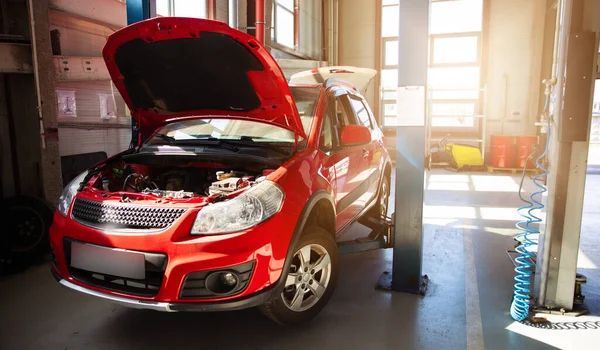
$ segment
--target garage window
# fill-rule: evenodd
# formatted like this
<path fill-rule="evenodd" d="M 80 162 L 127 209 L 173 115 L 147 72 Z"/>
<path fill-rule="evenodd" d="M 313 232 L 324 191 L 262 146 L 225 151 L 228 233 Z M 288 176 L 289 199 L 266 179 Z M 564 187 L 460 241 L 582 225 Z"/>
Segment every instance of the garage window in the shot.
<path fill-rule="evenodd" d="M 194 0 L 156 0 L 156 12 L 157 16 L 173 16 L 184 17 L 203 18 L 207 18 L 207 10 L 206 1 Z"/>
<path fill-rule="evenodd" d="M 271 39 L 279 44 L 296 50 L 298 46 L 297 37 L 297 27 L 296 22 L 298 7 L 298 0 L 273 0 L 272 17 L 272 22 L 275 26 L 271 30 Z"/>
<path fill-rule="evenodd" d="M 481 52 L 481 38 L 483 6 L 483 0 L 430 0 L 430 51 L 428 77 L 428 109 L 431 126 L 435 131 L 448 131 L 448 127 L 455 128 L 455 131 L 479 132 L 479 122 L 482 96 L 480 72 Z M 379 117 L 384 126 L 393 127 L 397 125 L 398 58 L 399 0 L 381 0 L 381 41 L 380 110 Z"/>

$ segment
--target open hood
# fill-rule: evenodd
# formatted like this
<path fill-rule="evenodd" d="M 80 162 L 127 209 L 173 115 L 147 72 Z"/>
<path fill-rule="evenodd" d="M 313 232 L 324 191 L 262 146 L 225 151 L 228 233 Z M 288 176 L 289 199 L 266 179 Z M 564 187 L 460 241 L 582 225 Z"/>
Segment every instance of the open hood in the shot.
<path fill-rule="evenodd" d="M 290 80 L 290 84 L 306 84 L 323 83 L 330 78 L 336 78 L 347 82 L 353 85 L 356 89 L 362 93 L 365 93 L 369 83 L 374 78 L 377 73 L 377 71 L 373 69 L 348 66 L 331 66 L 329 67 L 322 67 L 297 73 L 292 76 Z"/>
<path fill-rule="evenodd" d="M 214 118 L 231 118 L 258 121 L 291 130 L 301 137 L 306 137 L 289 87 L 281 70 L 272 56 L 254 37 L 234 29 L 221 22 L 194 18 L 162 17 L 143 21 L 121 29 L 110 36 L 103 50 L 103 56 L 112 79 L 138 123 L 142 134 L 148 135 L 164 124 L 184 117 L 207 116 Z"/>

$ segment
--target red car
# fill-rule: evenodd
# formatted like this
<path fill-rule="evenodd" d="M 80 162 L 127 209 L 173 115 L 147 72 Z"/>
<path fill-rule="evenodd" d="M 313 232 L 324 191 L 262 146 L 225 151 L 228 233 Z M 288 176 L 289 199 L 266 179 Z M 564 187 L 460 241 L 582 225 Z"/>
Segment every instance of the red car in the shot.
<path fill-rule="evenodd" d="M 364 214 L 378 216 L 387 212 L 391 164 L 383 143 L 383 136 L 365 100 L 351 84 L 329 76 L 368 81 L 375 71 L 345 67 L 323 68 L 295 75 L 289 85 L 276 61 L 255 38 L 216 21 L 169 17 L 147 20 L 122 29 L 109 37 L 102 53 L 112 79 L 138 123 L 140 144 L 93 167 L 73 180 L 64 190 L 49 233 L 54 257 L 52 273 L 63 286 L 132 307 L 168 311 L 204 311 L 231 310 L 257 306 L 268 316 L 283 325 L 308 321 L 324 307 L 333 292 L 340 269 L 336 241 L 355 239 L 353 230 L 344 230 Z"/>

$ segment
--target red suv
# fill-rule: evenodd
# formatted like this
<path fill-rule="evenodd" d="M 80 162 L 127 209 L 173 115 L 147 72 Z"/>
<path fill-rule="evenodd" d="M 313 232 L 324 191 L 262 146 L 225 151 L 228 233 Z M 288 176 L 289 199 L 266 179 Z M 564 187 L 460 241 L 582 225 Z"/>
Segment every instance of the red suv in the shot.
<path fill-rule="evenodd" d="M 363 215 L 379 216 L 387 211 L 391 164 L 383 143 L 383 135 L 363 97 L 350 83 L 329 77 L 334 76 L 357 82 L 369 82 L 375 71 L 348 67 L 321 68 L 295 75 L 288 84 L 274 58 L 253 37 L 215 21 L 186 18 L 155 18 L 127 27 L 110 36 L 102 53 L 113 81 L 137 121 L 140 138 L 137 146 L 94 166 L 73 180 L 64 190 L 49 234 L 54 256 L 52 272 L 63 286 L 133 307 L 166 311 L 208 311 L 241 309 L 257 305 L 267 316 L 284 325 L 310 320 L 325 306 L 335 287 L 340 267 L 336 241 L 354 239 L 357 234 L 345 229 Z"/>

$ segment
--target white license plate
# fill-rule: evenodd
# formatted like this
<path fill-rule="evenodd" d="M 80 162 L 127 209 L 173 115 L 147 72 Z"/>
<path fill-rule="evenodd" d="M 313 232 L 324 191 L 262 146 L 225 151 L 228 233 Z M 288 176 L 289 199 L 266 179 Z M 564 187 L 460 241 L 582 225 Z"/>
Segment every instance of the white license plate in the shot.
<path fill-rule="evenodd" d="M 145 279 L 145 258 L 143 254 L 129 251 L 123 251 L 86 244 L 71 242 L 71 267 L 98 273 L 121 277 L 132 279 Z"/>

